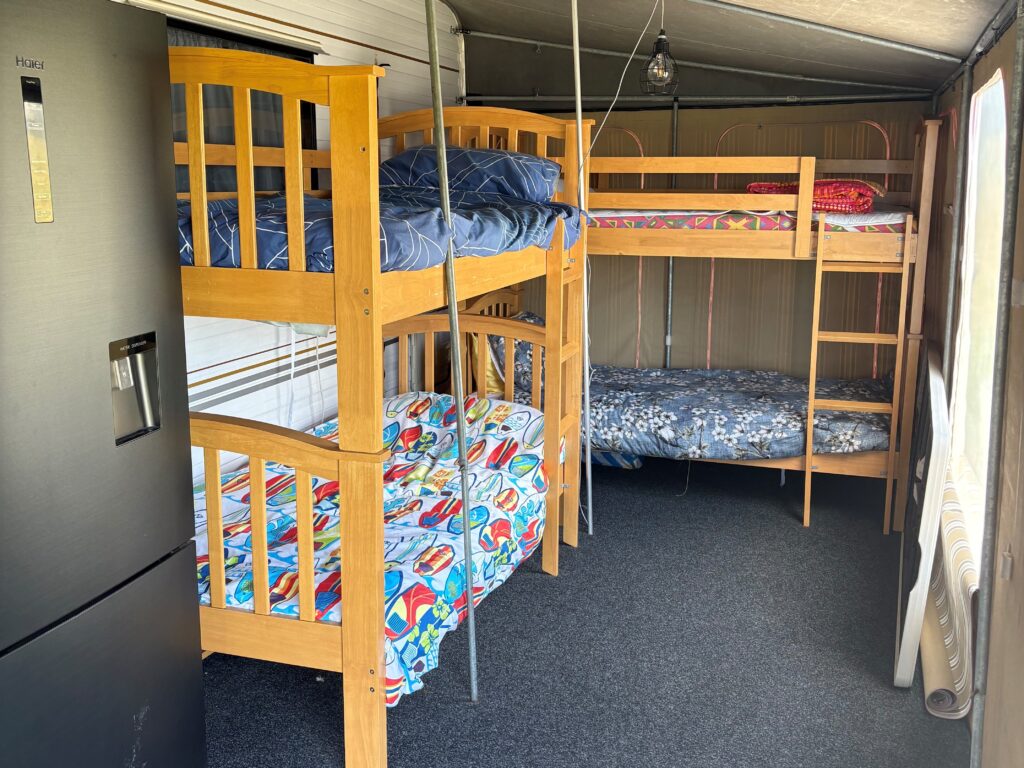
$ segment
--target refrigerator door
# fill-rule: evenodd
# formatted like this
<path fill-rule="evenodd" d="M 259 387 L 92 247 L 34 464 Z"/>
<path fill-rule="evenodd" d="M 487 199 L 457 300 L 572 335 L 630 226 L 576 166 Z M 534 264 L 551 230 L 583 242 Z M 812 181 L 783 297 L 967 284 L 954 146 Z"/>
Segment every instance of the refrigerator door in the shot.
<path fill-rule="evenodd" d="M 151 768 L 200 768 L 206 761 L 201 659 L 195 592 L 195 549 L 193 543 L 79 614 L 0 657 L 0 735 L 4 766 L 27 768 L 133 766 Z"/>
<path fill-rule="evenodd" d="M 177 245 L 165 18 L 106 0 L 2 0 L 0 8 L 0 162 L 0 552 L 0 652 L 130 578 L 185 542 L 193 533 L 183 328 Z"/>

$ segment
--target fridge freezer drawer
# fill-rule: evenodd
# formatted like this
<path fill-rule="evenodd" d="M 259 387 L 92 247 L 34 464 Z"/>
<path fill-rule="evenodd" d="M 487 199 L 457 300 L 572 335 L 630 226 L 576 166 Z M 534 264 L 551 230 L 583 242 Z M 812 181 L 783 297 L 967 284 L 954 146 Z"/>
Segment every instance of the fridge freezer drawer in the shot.
<path fill-rule="evenodd" d="M 205 736 L 201 659 L 195 579 L 195 550 L 193 543 L 75 616 L 0 657 L 0 741 L 3 745 L 2 765 L 14 768 L 51 768 L 55 766 L 177 768 L 198 768 L 205 765 Z"/>

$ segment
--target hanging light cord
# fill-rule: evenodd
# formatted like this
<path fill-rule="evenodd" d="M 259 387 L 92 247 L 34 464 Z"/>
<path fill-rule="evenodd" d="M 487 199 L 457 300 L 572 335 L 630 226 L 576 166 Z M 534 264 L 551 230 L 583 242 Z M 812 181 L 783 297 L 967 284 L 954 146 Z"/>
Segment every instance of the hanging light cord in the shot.
<path fill-rule="evenodd" d="M 623 67 L 614 96 L 599 125 L 593 137 L 585 159 L 589 159 L 591 153 L 604 127 L 620 96 L 625 77 L 636 54 L 647 33 L 660 4 L 664 15 L 663 0 L 656 0 L 646 23 L 643 29 L 638 37 L 629 57 Z"/>

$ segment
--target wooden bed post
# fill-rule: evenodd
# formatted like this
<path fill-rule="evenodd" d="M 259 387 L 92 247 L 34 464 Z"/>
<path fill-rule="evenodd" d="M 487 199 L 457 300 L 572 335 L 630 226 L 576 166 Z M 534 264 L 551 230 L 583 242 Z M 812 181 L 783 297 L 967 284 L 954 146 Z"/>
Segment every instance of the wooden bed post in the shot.
<path fill-rule="evenodd" d="M 546 520 L 542 543 L 542 568 L 548 574 L 557 576 L 560 533 L 561 466 L 560 459 L 563 371 L 562 328 L 564 305 L 564 288 L 563 279 L 566 254 L 564 247 L 564 226 L 559 220 L 556 225 L 550 248 L 546 251 L 545 349 L 545 363 L 543 367 L 543 401 L 545 449 L 544 460 L 549 482 L 546 498 Z M 542 374 L 536 365 L 533 370 L 534 378 Z"/>
<path fill-rule="evenodd" d="M 383 365 L 380 255 L 376 76 L 330 76 L 329 83 L 331 154 L 331 179 L 334 201 L 334 286 L 337 344 L 339 443 L 341 449 L 367 454 L 366 460 L 339 461 L 342 618 L 343 695 L 346 767 L 351 768 L 385 768 L 387 762 L 384 669 L 384 542 L 382 463 L 385 456 L 382 438 Z"/>
<path fill-rule="evenodd" d="M 921 168 L 917 206 L 918 228 L 910 308 L 906 336 L 906 356 L 903 371 L 904 381 L 900 423 L 896 478 L 895 509 L 892 517 L 894 530 L 902 532 L 906 505 L 911 441 L 916 403 L 916 383 L 923 336 L 923 319 L 926 273 L 931 225 L 939 128 L 942 122 L 938 119 L 924 120 L 923 150 L 919 153 Z M 886 519 L 891 511 L 886 508 Z"/>
<path fill-rule="evenodd" d="M 581 221 L 580 238 L 569 251 L 569 262 L 565 278 L 566 283 L 565 298 L 566 346 L 571 357 L 566 363 L 564 374 L 563 414 L 566 428 L 563 432 L 566 444 L 562 489 L 562 541 L 571 546 L 578 546 L 580 485 L 581 477 L 580 455 L 581 451 L 582 368 L 583 352 L 583 285 L 587 230 L 586 221 Z M 577 144 L 574 123 L 567 123 L 566 130 L 564 171 L 565 175 L 565 201 L 574 205 L 578 199 L 578 169 Z M 591 127 L 590 121 L 583 121 L 583 146 L 589 148 Z"/>

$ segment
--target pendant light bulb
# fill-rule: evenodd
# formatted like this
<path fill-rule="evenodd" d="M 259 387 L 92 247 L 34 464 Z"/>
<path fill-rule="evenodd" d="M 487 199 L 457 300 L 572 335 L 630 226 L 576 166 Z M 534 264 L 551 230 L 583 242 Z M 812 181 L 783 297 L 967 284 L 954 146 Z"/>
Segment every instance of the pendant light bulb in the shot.
<path fill-rule="evenodd" d="M 641 87 L 645 94 L 673 94 L 678 84 L 677 71 L 677 66 L 670 53 L 668 40 L 664 29 L 661 29 L 654 45 L 651 55 L 646 61 L 641 73 Z"/>

